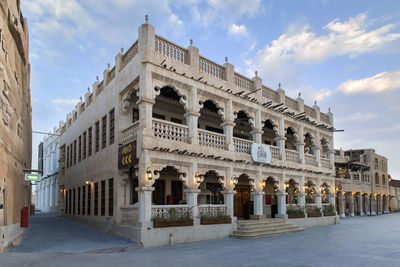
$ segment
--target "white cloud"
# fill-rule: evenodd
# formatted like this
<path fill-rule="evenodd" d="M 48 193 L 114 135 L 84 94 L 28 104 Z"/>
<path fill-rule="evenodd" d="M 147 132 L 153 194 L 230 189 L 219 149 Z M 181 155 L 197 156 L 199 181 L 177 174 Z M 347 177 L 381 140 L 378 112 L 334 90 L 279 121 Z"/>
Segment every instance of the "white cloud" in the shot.
<path fill-rule="evenodd" d="M 247 29 L 245 25 L 242 25 L 232 24 L 229 28 L 228 32 L 229 34 L 238 36 L 241 35 L 247 35 Z"/>
<path fill-rule="evenodd" d="M 66 111 L 68 112 L 72 110 L 79 101 L 80 100 L 74 99 L 53 99 L 51 101 L 57 111 Z"/>
<path fill-rule="evenodd" d="M 389 72 L 383 72 L 367 78 L 356 80 L 349 80 L 339 85 L 338 89 L 347 94 L 358 93 L 377 93 L 394 90 L 395 89 L 400 89 L 400 69 L 399 71 Z"/>
<path fill-rule="evenodd" d="M 251 65 L 252 70 L 258 69 L 260 74 L 264 78 L 281 81 L 285 81 L 295 79 L 301 74 L 303 66 L 322 61 L 330 57 L 344 55 L 351 57 L 355 57 L 361 54 L 380 51 L 381 52 L 387 48 L 387 45 L 400 38 L 400 33 L 392 32 L 395 26 L 394 24 L 388 24 L 372 30 L 368 29 L 370 25 L 365 14 L 361 14 L 356 17 L 351 18 L 343 23 L 336 19 L 327 24 L 324 28 L 328 34 L 318 36 L 317 34 L 311 31 L 308 25 L 296 23 L 291 25 L 288 30 L 277 39 L 273 41 L 258 52 Z"/>
<path fill-rule="evenodd" d="M 344 118 L 337 118 L 336 121 L 339 122 L 363 122 L 373 120 L 379 117 L 376 113 L 370 112 L 363 113 L 361 112 L 357 112 L 353 114 Z M 370 128 L 369 130 L 371 130 Z"/>

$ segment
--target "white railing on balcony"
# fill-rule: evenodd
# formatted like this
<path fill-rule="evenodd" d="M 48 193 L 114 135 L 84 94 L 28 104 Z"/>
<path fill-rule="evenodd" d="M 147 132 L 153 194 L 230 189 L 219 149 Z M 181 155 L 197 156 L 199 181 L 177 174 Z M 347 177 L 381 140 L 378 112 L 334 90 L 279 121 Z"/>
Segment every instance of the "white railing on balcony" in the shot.
<path fill-rule="evenodd" d="M 286 160 L 288 161 L 295 162 L 299 162 L 299 153 L 297 151 L 291 150 L 286 149 L 285 152 L 286 156 Z"/>
<path fill-rule="evenodd" d="M 321 113 L 320 114 L 320 121 L 326 123 L 326 124 L 330 124 L 329 120 L 329 116 L 327 114 Z"/>
<path fill-rule="evenodd" d="M 273 159 L 280 159 L 279 152 L 280 151 L 279 147 L 271 146 L 270 147 L 271 155 Z"/>
<path fill-rule="evenodd" d="M 122 57 L 121 62 L 121 70 L 133 59 L 138 52 L 138 41 L 136 41 L 128 50 Z"/>
<path fill-rule="evenodd" d="M 314 155 L 306 154 L 304 155 L 305 159 L 305 163 L 310 165 L 314 165 L 315 167 L 316 163 L 316 157 Z"/>
<path fill-rule="evenodd" d="M 171 215 L 176 216 L 176 218 L 187 218 L 189 215 L 190 208 L 186 205 L 152 205 L 151 216 L 152 220 L 154 218 L 171 218 Z M 170 210 L 175 210 L 173 211 Z"/>
<path fill-rule="evenodd" d="M 198 129 L 199 144 L 202 146 L 204 146 L 216 148 L 221 149 L 225 149 L 225 139 L 226 141 L 225 135 L 201 129 Z"/>
<path fill-rule="evenodd" d="M 214 217 L 221 216 L 225 216 L 227 211 L 227 206 L 225 205 L 199 205 L 198 208 L 198 214 L 201 216 Z"/>
<path fill-rule="evenodd" d="M 267 98 L 276 102 L 280 102 L 279 101 L 278 93 L 275 91 L 267 87 L 263 86 L 262 89 L 262 95 Z"/>
<path fill-rule="evenodd" d="M 121 223 L 128 223 L 128 224 L 137 222 L 138 220 L 138 207 L 136 206 L 124 206 L 120 208 L 121 212 Z"/>
<path fill-rule="evenodd" d="M 125 129 L 122 130 L 120 134 L 119 141 L 120 144 L 126 144 L 131 142 L 137 139 L 137 134 L 139 123 L 139 121 L 137 121 Z"/>
<path fill-rule="evenodd" d="M 234 81 L 235 85 L 239 87 L 249 91 L 253 91 L 254 89 L 254 84 L 253 80 L 247 78 L 237 73 L 235 73 L 234 76 Z"/>
<path fill-rule="evenodd" d="M 298 108 L 298 103 L 297 101 L 292 99 L 287 96 L 285 96 L 285 105 L 292 109 L 296 110 L 297 112 Z"/>
<path fill-rule="evenodd" d="M 156 52 L 165 56 L 171 58 L 176 61 L 187 64 L 189 64 L 189 59 L 188 52 L 186 49 L 179 46 L 167 40 L 160 36 L 156 35 L 155 40 L 155 50 Z"/>
<path fill-rule="evenodd" d="M 187 143 L 188 141 L 188 126 L 175 123 L 167 121 L 154 118 L 153 117 L 152 127 L 154 136 L 157 137 L 171 141 L 183 142 Z"/>
<path fill-rule="evenodd" d="M 330 160 L 325 158 L 321 158 L 320 160 L 321 162 L 321 166 L 325 168 L 330 168 Z"/>
<path fill-rule="evenodd" d="M 251 153 L 250 150 L 252 142 L 252 141 L 247 140 L 238 138 L 233 138 L 235 150 L 237 152 L 249 154 Z"/>
<path fill-rule="evenodd" d="M 224 67 L 205 58 L 200 56 L 199 61 L 199 66 L 200 72 L 202 72 L 210 75 L 214 77 L 216 77 L 220 79 L 224 79 L 225 69 Z"/>

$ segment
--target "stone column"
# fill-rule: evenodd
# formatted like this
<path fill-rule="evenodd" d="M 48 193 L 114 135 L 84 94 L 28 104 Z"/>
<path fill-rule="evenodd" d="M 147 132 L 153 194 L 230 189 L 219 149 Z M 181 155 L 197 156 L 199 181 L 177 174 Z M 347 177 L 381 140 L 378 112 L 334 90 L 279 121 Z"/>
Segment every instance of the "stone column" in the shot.
<path fill-rule="evenodd" d="M 184 192 L 186 193 L 188 208 L 189 206 L 189 211 L 193 220 L 196 225 L 200 224 L 200 219 L 198 215 L 197 200 L 198 193 L 202 192 L 201 191 L 200 189 L 186 189 Z"/>
<path fill-rule="evenodd" d="M 364 195 L 365 203 L 364 211 L 366 215 L 369 215 L 367 216 L 371 215 L 370 200 L 368 195 Z"/>
<path fill-rule="evenodd" d="M 303 126 L 300 126 L 299 129 L 299 142 L 296 143 L 296 147 L 298 152 L 299 152 L 299 163 L 304 164 L 305 164 L 304 147 L 303 139 L 304 137 L 304 131 Z"/>
<path fill-rule="evenodd" d="M 260 129 L 262 129 L 261 120 L 261 110 L 259 109 L 255 112 L 254 129 L 249 133 L 251 133 L 253 138 L 253 142 L 260 144 L 262 143 L 262 135 L 263 131 Z"/>
<path fill-rule="evenodd" d="M 336 198 L 335 195 L 332 194 L 328 196 L 329 200 L 329 204 L 330 204 L 334 206 L 336 205 L 336 200 L 335 202 Z"/>
<path fill-rule="evenodd" d="M 150 226 L 151 215 L 152 205 L 152 192 L 153 192 L 155 188 L 154 187 L 146 186 L 140 186 L 142 187 L 137 187 L 136 190 L 138 193 L 138 200 L 139 198 L 138 205 L 138 221 L 144 226 Z"/>
<path fill-rule="evenodd" d="M 283 218 L 287 219 L 286 208 L 286 199 L 287 193 L 285 192 L 279 192 L 275 194 L 277 198 L 278 210 L 278 214 L 276 214 L 276 217 L 279 218 Z"/>
<path fill-rule="evenodd" d="M 305 206 L 305 198 L 306 194 L 304 193 L 299 193 L 297 194 L 298 200 L 298 205 L 304 208 Z"/>
<path fill-rule="evenodd" d="M 279 156 L 281 160 L 286 160 L 285 147 L 285 142 L 286 138 L 282 136 L 277 136 L 274 140 L 279 148 Z"/>
<path fill-rule="evenodd" d="M 353 217 L 355 216 L 354 207 L 354 195 L 352 194 L 347 198 L 349 198 L 349 202 L 350 216 Z"/>
<path fill-rule="evenodd" d="M 54 186 L 54 182 L 52 177 L 49 182 L 49 206 L 50 208 L 53 207 L 54 195 L 54 190 L 53 192 Z"/>
<path fill-rule="evenodd" d="M 376 198 L 375 196 L 371 194 L 370 200 L 371 204 L 370 202 L 371 211 L 371 215 L 376 215 Z"/>
<path fill-rule="evenodd" d="M 329 150 L 328 155 L 328 157 L 330 161 L 330 168 L 333 169 L 334 169 L 335 165 L 334 164 L 334 157 L 335 155 L 334 150 Z"/>
<path fill-rule="evenodd" d="M 234 190 L 225 190 L 221 192 L 224 194 L 224 203 L 227 207 L 227 215 L 233 217 L 234 215 L 234 194 L 237 192 Z"/>
<path fill-rule="evenodd" d="M 321 194 L 318 193 L 314 195 L 315 201 L 316 206 L 320 208 L 322 208 L 322 194 Z"/>
<path fill-rule="evenodd" d="M 263 213 L 263 195 L 266 193 L 263 191 L 259 192 L 253 191 L 255 192 L 251 192 L 251 194 L 253 198 L 254 215 L 250 217 L 252 217 L 252 219 L 265 219 L 266 217 Z"/>
<path fill-rule="evenodd" d="M 389 198 L 387 195 L 384 200 L 384 213 L 389 213 Z"/>
<path fill-rule="evenodd" d="M 383 199 L 382 195 L 380 195 L 379 200 L 379 214 L 382 214 L 383 212 Z"/>
<path fill-rule="evenodd" d="M 235 123 L 228 121 L 226 121 L 221 124 L 221 125 L 223 128 L 224 133 L 226 140 L 226 149 L 229 151 L 234 151 L 233 133 L 233 128 L 235 125 Z"/>
<path fill-rule="evenodd" d="M 188 141 L 190 144 L 197 145 L 199 141 L 198 140 L 198 121 L 199 113 L 187 112 L 184 116 L 186 119 L 187 124 L 188 128 Z"/>
<path fill-rule="evenodd" d="M 339 213 L 341 218 L 345 218 L 345 198 L 341 192 L 340 192 L 338 196 L 339 209 Z"/>
<path fill-rule="evenodd" d="M 363 200 L 362 195 L 357 195 L 358 203 L 358 209 L 360 214 L 358 215 L 362 216 L 366 215 L 364 214 L 363 205 Z"/>

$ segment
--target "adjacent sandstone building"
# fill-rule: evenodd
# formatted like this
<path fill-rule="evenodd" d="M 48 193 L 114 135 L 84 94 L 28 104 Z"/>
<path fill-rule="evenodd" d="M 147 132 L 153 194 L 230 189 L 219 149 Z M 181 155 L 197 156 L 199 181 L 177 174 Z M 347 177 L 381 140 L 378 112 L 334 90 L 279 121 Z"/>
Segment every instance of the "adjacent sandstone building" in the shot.
<path fill-rule="evenodd" d="M 22 235 L 23 230 L 20 226 L 21 207 L 29 206 L 31 187 L 30 182 L 25 182 L 23 169 L 31 169 L 31 113 L 29 47 L 29 41 L 27 20 L 23 16 L 20 9 L 20 2 L 13 0 L 1 0 L 0 5 L 0 251 L 5 249 L 15 240 Z"/>
<path fill-rule="evenodd" d="M 289 220 L 298 226 L 318 225 L 338 222 L 339 217 L 335 216 L 333 128 L 333 114 L 321 112 L 319 106 L 308 107 L 300 96 L 296 100 L 287 96 L 282 88 L 275 90 L 263 85 L 257 74 L 250 79 L 234 71 L 234 66 L 225 59 L 224 65 L 220 65 L 200 55 L 199 50 L 191 42 L 189 48 L 182 47 L 156 34 L 153 26 L 147 23 L 139 28 L 138 40 L 125 52 L 121 51 L 116 57 L 115 66 L 106 69 L 102 80 L 94 83 L 93 88 L 67 117 L 60 130 L 60 169 L 61 209 L 65 216 L 117 232 L 149 246 L 195 241 L 229 236 L 238 226 L 236 219 L 262 219 L 274 217 L 283 224 L 291 211 L 310 213 L 310 217 Z M 250 234 L 259 236 L 271 234 L 271 229 L 264 229 L 262 223 L 257 231 Z M 237 231 L 236 236 L 247 235 L 250 231 Z"/>

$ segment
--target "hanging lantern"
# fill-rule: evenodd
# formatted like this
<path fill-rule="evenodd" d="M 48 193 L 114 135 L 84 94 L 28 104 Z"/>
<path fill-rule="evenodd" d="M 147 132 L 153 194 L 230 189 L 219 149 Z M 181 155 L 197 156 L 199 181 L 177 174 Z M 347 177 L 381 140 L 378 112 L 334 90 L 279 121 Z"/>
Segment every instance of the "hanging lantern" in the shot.
<path fill-rule="evenodd" d="M 152 173 L 150 167 L 148 167 L 146 171 L 146 174 L 147 180 L 152 180 Z"/>

